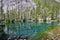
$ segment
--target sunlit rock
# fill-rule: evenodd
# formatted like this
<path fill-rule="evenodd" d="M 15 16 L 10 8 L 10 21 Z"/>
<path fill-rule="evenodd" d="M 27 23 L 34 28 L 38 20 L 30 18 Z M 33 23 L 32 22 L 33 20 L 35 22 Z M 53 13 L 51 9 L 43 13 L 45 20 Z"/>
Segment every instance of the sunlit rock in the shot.
<path fill-rule="evenodd" d="M 55 0 L 55 1 L 60 3 L 60 0 Z"/>

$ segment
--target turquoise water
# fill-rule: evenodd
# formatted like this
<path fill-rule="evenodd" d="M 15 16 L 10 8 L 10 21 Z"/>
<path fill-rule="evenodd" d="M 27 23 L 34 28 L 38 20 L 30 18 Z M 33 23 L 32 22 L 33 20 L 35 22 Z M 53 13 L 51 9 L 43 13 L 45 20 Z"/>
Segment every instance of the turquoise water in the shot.
<path fill-rule="evenodd" d="M 53 26 L 53 25 L 57 25 L 58 23 L 55 22 L 51 23 L 41 23 L 29 22 L 30 23 L 25 22 L 27 23 L 13 23 L 7 24 L 7 27 L 5 28 L 5 32 L 9 34 L 10 35 L 16 35 L 20 36 L 18 35 L 27 36 L 33 36 L 38 32 L 40 32 L 44 30 L 45 28 Z"/>

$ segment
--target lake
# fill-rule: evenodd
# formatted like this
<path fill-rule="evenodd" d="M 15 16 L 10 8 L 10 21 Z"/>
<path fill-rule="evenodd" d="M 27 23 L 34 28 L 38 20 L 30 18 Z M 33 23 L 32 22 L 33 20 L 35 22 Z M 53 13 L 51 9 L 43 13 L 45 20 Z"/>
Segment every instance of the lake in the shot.
<path fill-rule="evenodd" d="M 5 28 L 4 31 L 6 33 L 10 35 L 11 36 L 15 35 L 20 36 L 18 35 L 25 36 L 35 36 L 37 32 L 40 32 L 44 30 L 45 28 L 55 26 L 59 23 L 55 22 L 49 23 L 41 23 L 29 22 L 20 23 L 16 22 L 17 23 L 8 23 Z"/>

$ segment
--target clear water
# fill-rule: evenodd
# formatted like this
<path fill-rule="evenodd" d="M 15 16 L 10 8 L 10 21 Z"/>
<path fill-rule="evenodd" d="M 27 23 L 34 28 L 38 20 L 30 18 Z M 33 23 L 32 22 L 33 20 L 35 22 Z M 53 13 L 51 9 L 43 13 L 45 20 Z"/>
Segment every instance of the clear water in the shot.
<path fill-rule="evenodd" d="M 38 32 L 40 32 L 45 29 L 45 28 L 50 27 L 54 25 L 55 25 L 59 24 L 55 22 L 51 23 L 44 23 L 40 24 L 42 23 L 29 22 L 27 23 L 28 22 L 24 23 L 14 23 L 6 24 L 9 26 L 5 27 L 5 32 L 12 36 L 12 35 L 16 35 L 20 36 L 18 35 L 27 36 L 33 36 Z"/>

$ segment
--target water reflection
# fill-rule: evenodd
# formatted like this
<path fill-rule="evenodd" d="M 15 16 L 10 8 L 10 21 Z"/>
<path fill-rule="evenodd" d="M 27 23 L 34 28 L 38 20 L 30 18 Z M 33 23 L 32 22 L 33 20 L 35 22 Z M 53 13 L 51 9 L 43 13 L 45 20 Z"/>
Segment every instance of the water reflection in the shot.
<path fill-rule="evenodd" d="M 8 23 L 5 28 L 5 33 L 7 33 L 12 36 L 12 35 L 16 35 L 20 36 L 18 35 L 29 36 L 33 36 L 38 32 L 39 32 L 48 27 L 49 27 L 59 24 L 57 22 L 47 23 L 41 23 L 29 22 L 21 23 L 15 22 L 17 23 Z M 7 27 L 7 25 L 8 25 L 8 26 Z"/>

